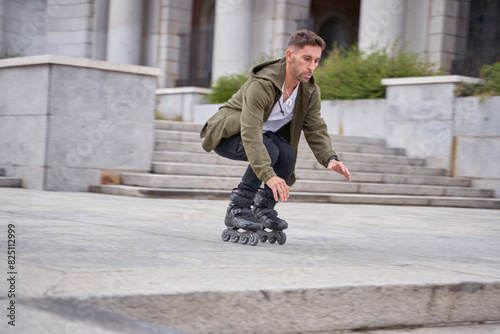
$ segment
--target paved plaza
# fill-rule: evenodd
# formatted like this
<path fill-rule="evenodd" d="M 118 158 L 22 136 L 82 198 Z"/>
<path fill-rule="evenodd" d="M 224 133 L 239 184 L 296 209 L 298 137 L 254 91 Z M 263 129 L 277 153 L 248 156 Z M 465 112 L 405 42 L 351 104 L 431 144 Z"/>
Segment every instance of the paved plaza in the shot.
<path fill-rule="evenodd" d="M 9 318 L 2 315 L 1 333 L 328 333 L 335 333 L 354 329 L 394 327 L 411 328 L 422 325 L 454 325 L 450 327 L 380 330 L 371 333 L 455 334 L 500 333 L 500 280 L 500 211 L 479 209 L 299 203 L 280 203 L 276 209 L 289 224 L 286 245 L 263 243 L 253 246 L 220 241 L 227 201 L 138 198 L 87 193 L 46 192 L 33 190 L 0 188 L 0 216 L 3 260 L 0 267 L 7 280 L 2 278 L 0 303 L 4 313 L 10 302 L 15 301 L 15 329 L 8 324 Z M 13 270 L 7 267 L 8 226 L 14 229 L 16 258 Z M 7 279 L 14 276 L 15 298 L 6 297 L 11 288 Z"/>

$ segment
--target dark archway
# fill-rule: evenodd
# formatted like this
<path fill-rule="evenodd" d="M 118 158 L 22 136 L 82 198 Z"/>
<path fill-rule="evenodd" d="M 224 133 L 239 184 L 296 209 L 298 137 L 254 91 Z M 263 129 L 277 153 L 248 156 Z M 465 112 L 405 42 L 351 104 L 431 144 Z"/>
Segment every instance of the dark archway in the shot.
<path fill-rule="evenodd" d="M 357 38 L 359 22 L 360 0 L 345 1 L 317 0 L 311 0 L 311 15 L 314 21 L 313 30 L 325 40 L 326 48 L 322 55 L 323 59 L 333 48 L 334 44 L 347 49 L 357 42 Z"/>
<path fill-rule="evenodd" d="M 190 49 L 189 71 L 188 82 L 184 85 L 203 87 L 210 87 L 212 72 L 212 61 L 214 38 L 215 10 L 215 0 L 193 0 L 193 8 L 192 31 Z"/>

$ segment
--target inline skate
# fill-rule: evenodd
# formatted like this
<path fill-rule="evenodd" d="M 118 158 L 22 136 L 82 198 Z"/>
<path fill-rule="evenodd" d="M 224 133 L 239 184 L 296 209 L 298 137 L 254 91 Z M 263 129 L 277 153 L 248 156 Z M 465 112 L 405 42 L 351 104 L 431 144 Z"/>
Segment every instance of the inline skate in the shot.
<path fill-rule="evenodd" d="M 222 240 L 226 242 L 230 240 L 234 243 L 239 242 L 243 244 L 249 244 L 253 246 L 257 245 L 259 241 L 259 236 L 256 232 L 264 230 L 262 224 L 255 219 L 252 213 L 251 207 L 255 193 L 251 192 L 234 189 L 231 195 L 225 218 L 225 224 L 228 228 L 223 231 L 221 236 Z"/>
<path fill-rule="evenodd" d="M 272 196 L 263 189 L 260 189 L 256 194 L 252 211 L 256 220 L 263 225 L 264 229 L 257 231 L 260 241 L 264 242 L 268 241 L 273 244 L 277 242 L 281 245 L 285 244 L 286 240 L 286 234 L 282 231 L 288 228 L 288 223 L 278 217 L 278 213 L 274 209 L 276 202 Z"/>

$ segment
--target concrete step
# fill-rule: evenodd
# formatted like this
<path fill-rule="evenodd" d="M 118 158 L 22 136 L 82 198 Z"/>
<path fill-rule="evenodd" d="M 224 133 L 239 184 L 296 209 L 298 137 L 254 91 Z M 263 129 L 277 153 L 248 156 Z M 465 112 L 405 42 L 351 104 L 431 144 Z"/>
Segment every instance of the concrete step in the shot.
<path fill-rule="evenodd" d="M 301 180 L 299 179 L 294 186 L 294 191 L 298 192 L 319 193 L 328 193 L 375 194 L 400 195 L 431 196 L 470 197 L 486 198 L 493 196 L 493 190 L 457 187 L 445 187 L 437 186 L 390 184 L 352 183 L 345 182 L 325 181 Z M 137 173 L 122 173 L 122 184 L 136 186 L 156 188 L 163 188 L 229 190 L 234 188 L 239 182 L 241 177 L 218 177 L 190 175 L 168 175 Z"/>
<path fill-rule="evenodd" d="M 0 176 L 0 187 L 22 187 L 22 179 L 18 178 L 10 177 Z"/>
<path fill-rule="evenodd" d="M 403 166 L 425 166 L 425 159 L 419 158 L 413 158 L 405 156 L 386 155 L 378 154 L 360 153 L 342 152 L 338 154 L 340 159 L 349 167 L 350 162 L 366 163 L 371 165 L 376 164 L 394 165 Z M 183 150 L 179 144 L 176 148 L 175 142 L 170 145 L 172 149 L 177 149 L 180 151 L 155 151 L 154 154 L 153 161 L 162 161 L 157 159 L 157 153 L 167 152 L 173 153 L 204 154 L 208 153 L 193 145 L 193 152 Z M 305 160 L 316 160 L 312 152 L 308 150 L 299 151 L 297 160 L 307 159 Z"/>
<path fill-rule="evenodd" d="M 470 188 L 470 179 L 445 177 L 446 173 L 445 169 L 425 167 L 425 159 L 405 156 L 405 149 L 386 147 L 386 140 L 380 139 L 332 135 L 332 142 L 341 159 L 349 168 L 353 177 L 353 182 L 349 183 L 340 175 L 326 170 L 316 160 L 303 137 L 299 145 L 299 154 L 296 167 L 297 182 L 293 189 L 293 200 L 311 202 L 445 206 L 475 207 L 484 208 L 497 208 L 498 200 L 491 198 L 494 191 Z M 121 191 L 126 188 L 128 193 L 135 193 L 130 189 L 135 186 L 138 193 L 162 197 L 197 197 L 200 192 L 202 198 L 214 198 L 227 197 L 228 192 L 236 186 L 247 167 L 249 162 L 233 161 L 220 157 L 213 152 L 207 153 L 202 149 L 199 134 L 203 125 L 179 122 L 157 121 L 155 133 L 155 150 L 153 158 L 153 174 L 137 173 L 126 173 L 122 175 L 122 188 L 101 188 L 97 185 L 96 191 Z"/>
<path fill-rule="evenodd" d="M 498 322 L 474 323 L 469 323 L 452 325 L 430 326 L 419 326 L 410 328 L 388 329 L 370 331 L 366 331 L 367 334 L 500 334 L 500 323 Z M 329 334 L 345 334 L 354 333 L 351 331 L 342 331 L 338 332 L 332 332 Z M 309 334 L 308 332 L 303 334 Z"/>
<path fill-rule="evenodd" d="M 340 159 L 347 164 L 347 163 L 352 162 L 364 163 L 373 164 L 387 164 L 391 165 L 412 166 L 425 166 L 426 161 L 422 158 L 415 158 L 404 156 L 395 156 L 374 154 L 342 152 L 338 154 Z M 303 159 L 310 159 L 315 156 L 310 152 L 303 152 L 301 155 L 300 151 L 298 158 Z"/>
<path fill-rule="evenodd" d="M 365 159 L 368 163 L 343 160 L 348 165 L 350 172 L 382 173 L 438 176 L 442 176 L 447 173 L 444 169 L 398 164 L 394 165 L 384 164 L 388 160 L 378 159 L 380 163 L 375 162 L 376 159 L 370 155 Z M 242 166 L 247 166 L 249 162 L 230 160 L 219 156 L 213 152 L 209 153 L 162 152 L 154 152 L 153 161 L 158 162 L 173 162 L 195 164 L 200 164 Z M 311 155 L 308 159 L 298 158 L 296 168 L 301 169 L 311 169 L 324 170 L 324 167 L 317 162 Z M 358 156 L 351 156 L 351 158 L 358 158 Z"/>
<path fill-rule="evenodd" d="M 176 141 L 197 142 L 201 143 L 202 139 L 201 140 L 199 131 L 187 131 L 167 130 L 155 129 L 155 140 L 162 141 Z M 336 135 L 331 134 L 332 141 L 335 145 L 339 143 L 345 143 L 362 145 L 377 146 L 385 147 L 387 142 L 383 139 L 363 137 L 352 136 Z M 305 138 L 303 136 L 301 140 L 305 142 Z"/>
<path fill-rule="evenodd" d="M 182 131 L 189 132 L 196 132 L 199 134 L 202 129 L 203 125 L 184 122 L 168 121 L 160 121 L 156 120 L 154 124 L 156 130 Z"/>
<path fill-rule="evenodd" d="M 363 153 L 372 154 L 389 155 L 403 156 L 407 153 L 404 149 L 378 146 L 365 145 L 361 144 L 343 143 L 334 143 L 333 147 L 335 151 L 339 153 L 341 152 L 345 153 L 349 152 L 354 153 Z M 312 152 L 306 141 L 299 143 L 299 148 L 298 146 L 299 153 L 307 150 Z"/>
<path fill-rule="evenodd" d="M 500 199 L 488 198 L 454 197 L 430 196 L 397 195 L 377 194 L 348 194 L 316 193 L 298 192 L 292 191 L 289 201 L 294 202 L 326 203 L 349 204 L 386 205 L 421 206 L 448 207 L 456 207 L 486 209 L 500 209 Z M 167 198 L 221 200 L 228 200 L 230 195 L 230 190 L 221 190 L 202 188 L 198 190 L 188 189 L 175 189 L 157 188 L 123 185 L 98 185 L 89 187 L 91 192 L 114 195 L 153 198 Z"/>
<path fill-rule="evenodd" d="M 393 174 L 371 173 L 361 173 L 354 174 L 352 182 L 373 183 L 383 183 L 402 184 L 425 185 L 444 186 L 455 187 L 470 187 L 470 180 L 465 178 L 436 177 L 428 176 L 405 175 Z M 220 165 L 177 163 L 153 163 L 153 173 L 158 174 L 183 175 L 218 176 L 228 176 L 241 177 L 246 170 L 247 165 Z M 324 169 L 320 170 L 303 169 L 297 168 L 296 170 L 297 178 L 303 180 L 345 181 L 345 178 L 341 175 Z"/>
<path fill-rule="evenodd" d="M 378 146 L 372 146 L 352 144 L 336 144 L 334 147 L 337 152 L 363 153 L 385 155 L 394 155 L 401 156 L 405 153 L 403 149 L 395 148 L 390 148 Z M 203 153 L 205 152 L 199 142 L 175 141 L 156 141 L 154 147 L 155 151 L 169 151 L 186 152 Z M 306 142 L 299 144 L 299 154 L 304 151 L 312 153 Z"/>

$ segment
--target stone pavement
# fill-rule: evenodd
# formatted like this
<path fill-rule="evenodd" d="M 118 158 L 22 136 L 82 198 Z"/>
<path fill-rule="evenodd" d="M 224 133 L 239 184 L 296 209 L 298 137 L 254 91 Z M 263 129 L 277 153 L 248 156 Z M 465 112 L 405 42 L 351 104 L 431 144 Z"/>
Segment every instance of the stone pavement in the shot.
<path fill-rule="evenodd" d="M 260 242 L 256 247 L 220 241 L 227 201 L 147 199 L 84 193 L 60 193 L 6 188 L 0 190 L 1 257 L 0 309 L 7 314 L 10 301 L 16 301 L 15 328 L 7 324 L 10 319 L 3 315 L 0 327 L 2 333 L 321 333 L 346 333 L 354 329 L 446 325 L 450 327 L 372 331 L 376 333 L 446 334 L 500 333 L 500 288 L 500 210 L 301 203 L 280 203 L 277 208 L 281 217 L 289 222 L 288 241 L 284 246 Z M 8 224 L 15 224 L 16 252 L 14 298 L 7 297 L 9 289 L 7 259 Z M 464 323 L 477 325 L 457 326 Z"/>

